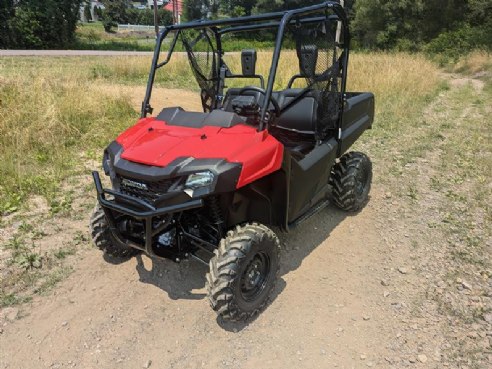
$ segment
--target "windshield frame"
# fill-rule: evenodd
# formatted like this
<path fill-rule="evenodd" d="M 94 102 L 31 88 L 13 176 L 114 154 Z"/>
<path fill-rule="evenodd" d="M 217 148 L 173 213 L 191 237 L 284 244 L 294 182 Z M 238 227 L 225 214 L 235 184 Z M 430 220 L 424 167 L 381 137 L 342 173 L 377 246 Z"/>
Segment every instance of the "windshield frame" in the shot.
<path fill-rule="evenodd" d="M 260 113 L 259 131 L 268 128 L 269 122 L 268 112 L 269 102 L 272 95 L 283 42 L 287 26 L 291 24 L 313 23 L 325 20 L 338 21 L 341 28 L 342 41 L 336 45 L 342 50 L 340 59 L 341 67 L 341 95 L 340 104 L 342 104 L 345 96 L 350 37 L 348 21 L 344 9 L 338 2 L 328 1 L 320 4 L 286 11 L 227 19 L 211 20 L 201 20 L 167 26 L 160 32 L 157 39 L 147 85 L 145 97 L 142 103 L 141 118 L 144 118 L 153 111 L 150 102 L 156 71 L 170 62 L 179 37 L 179 31 L 190 29 L 198 30 L 209 29 L 215 36 L 217 44 L 217 53 L 219 60 L 219 69 L 225 64 L 223 58 L 224 53 L 222 49 L 221 40 L 222 35 L 233 32 L 252 31 L 266 29 L 277 29 L 271 65 L 265 91 L 265 98 Z M 175 32 L 172 42 L 165 59 L 160 61 L 162 42 L 171 32 Z M 325 15 L 321 16 L 305 17 L 325 11 Z M 340 127 L 343 111 L 343 107 L 340 111 L 339 123 Z M 327 14 L 329 9 L 335 14 Z"/>

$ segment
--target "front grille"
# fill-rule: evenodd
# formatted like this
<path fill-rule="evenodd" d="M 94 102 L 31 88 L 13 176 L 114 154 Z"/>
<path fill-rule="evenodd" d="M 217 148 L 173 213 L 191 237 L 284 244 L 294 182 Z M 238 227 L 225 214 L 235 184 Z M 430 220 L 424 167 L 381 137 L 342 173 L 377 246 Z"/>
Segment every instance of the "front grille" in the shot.
<path fill-rule="evenodd" d="M 152 204 L 158 198 L 169 192 L 169 190 L 176 191 L 179 186 L 180 178 L 167 179 L 156 181 L 145 181 L 128 178 L 120 177 L 120 192 L 127 195 L 138 198 Z M 142 187 L 146 185 L 146 189 Z"/>

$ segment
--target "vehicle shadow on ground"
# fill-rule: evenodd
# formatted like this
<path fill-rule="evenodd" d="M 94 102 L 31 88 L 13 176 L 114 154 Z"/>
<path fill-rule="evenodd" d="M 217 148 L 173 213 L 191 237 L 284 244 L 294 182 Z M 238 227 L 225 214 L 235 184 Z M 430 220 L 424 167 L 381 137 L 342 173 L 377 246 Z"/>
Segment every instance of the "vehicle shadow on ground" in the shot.
<path fill-rule="evenodd" d="M 202 289 L 205 285 L 205 276 L 208 271 L 208 267 L 198 262 L 190 261 L 184 261 L 178 264 L 170 260 L 152 259 L 140 254 L 136 256 L 136 269 L 139 276 L 140 282 L 154 285 L 167 293 L 172 300 L 183 299 L 197 300 L 206 298 L 206 293 L 196 293 L 192 290 Z"/>
<path fill-rule="evenodd" d="M 280 239 L 282 247 L 281 256 L 281 267 L 279 277 L 266 310 L 271 305 L 287 286 L 282 276 L 300 267 L 303 261 L 307 257 L 323 242 L 327 239 L 336 227 L 348 217 L 355 216 L 359 213 L 348 213 L 340 210 L 333 205 L 329 206 L 310 218 L 288 233 L 283 233 L 278 229 L 274 229 Z M 208 271 L 208 266 L 192 260 L 182 262 L 178 264 L 168 260 L 152 259 L 142 255 L 136 255 L 136 268 L 141 282 L 151 284 L 166 292 L 172 300 L 183 299 L 198 300 L 206 298 L 206 293 L 200 292 L 193 292 L 193 290 L 203 290 L 205 283 L 205 276 Z M 217 316 L 217 323 L 222 329 L 232 332 L 239 332 L 255 321 L 255 319 L 247 322 L 227 322 Z"/>
<path fill-rule="evenodd" d="M 278 233 L 279 238 L 282 246 L 281 259 L 281 268 L 280 275 L 282 276 L 300 267 L 303 261 L 307 257 L 322 243 L 329 238 L 334 229 L 348 217 L 357 216 L 359 212 L 350 212 L 342 211 L 334 205 L 330 203 L 327 207 L 311 217 L 288 233 Z"/>
<path fill-rule="evenodd" d="M 282 277 L 290 272 L 295 270 L 300 267 L 304 259 L 310 255 L 321 243 L 325 241 L 336 227 L 346 218 L 351 216 L 355 216 L 360 212 L 349 213 L 341 210 L 332 204 L 311 217 L 288 233 L 281 232 L 279 229 L 274 229 L 280 240 L 281 244 L 281 267 L 278 281 L 265 310 L 271 305 L 288 285 Z M 220 327 L 229 332 L 238 332 L 254 322 L 256 319 L 246 322 L 226 322 L 217 316 L 217 322 Z"/>
<path fill-rule="evenodd" d="M 168 294 L 169 298 L 176 300 L 180 299 L 199 300 L 206 298 L 206 293 L 198 293 L 192 291 L 205 288 L 205 276 L 208 271 L 208 267 L 203 264 L 192 260 L 188 261 L 184 261 L 178 264 L 170 260 L 152 259 L 146 256 L 140 254 L 135 257 L 137 263 L 136 267 L 139 277 L 140 282 L 151 284 L 159 288 Z M 218 325 L 225 330 L 232 332 L 239 332 L 253 322 L 255 319 L 245 322 L 227 322 L 217 316 L 216 320 Z M 285 281 L 280 277 L 277 282 L 271 298 L 267 306 L 282 292 L 286 285 Z"/>

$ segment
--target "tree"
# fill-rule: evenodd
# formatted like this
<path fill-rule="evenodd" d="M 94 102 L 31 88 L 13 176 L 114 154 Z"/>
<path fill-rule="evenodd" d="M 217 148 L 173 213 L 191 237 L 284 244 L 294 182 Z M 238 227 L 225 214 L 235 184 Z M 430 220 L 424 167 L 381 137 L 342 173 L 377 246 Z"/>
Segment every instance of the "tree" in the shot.
<path fill-rule="evenodd" d="M 203 14 L 204 2 L 203 0 L 184 0 L 183 2 L 183 6 L 184 18 L 188 21 L 199 19 L 201 19 L 207 14 Z"/>
<path fill-rule="evenodd" d="M 128 0 L 103 0 L 103 2 L 105 9 L 103 12 L 102 21 L 104 28 L 106 32 L 111 32 L 112 28 L 116 26 L 119 22 L 121 24 L 128 23 L 129 19 L 129 10 L 131 6 L 131 2 Z"/>
<path fill-rule="evenodd" d="M 362 47 L 387 49 L 396 48 L 412 49 L 419 50 L 424 44 L 433 40 L 443 33 L 450 33 L 446 37 L 446 43 L 452 43 L 452 34 L 456 31 L 455 36 L 469 34 L 472 40 L 475 36 L 470 35 L 487 34 L 486 27 L 487 22 L 492 25 L 490 14 L 492 10 L 492 0 L 361 0 L 357 0 L 354 7 L 355 17 L 352 27 L 354 39 L 358 41 Z M 459 31 L 463 28 L 464 32 Z"/>
<path fill-rule="evenodd" d="M 258 0 L 226 0 L 221 2 L 220 9 L 222 13 L 235 17 L 245 15 L 251 15 L 252 11 L 256 4 Z"/>
<path fill-rule="evenodd" d="M 443 26 L 434 32 L 434 38 L 425 46 L 425 50 L 432 54 L 440 54 L 440 60 L 444 62 L 449 61 L 457 60 L 468 52 L 474 49 L 485 49 L 492 50 L 492 20 L 490 16 L 492 9 L 492 0 L 469 0 L 464 4 L 458 1 L 455 7 L 451 11 L 443 7 L 441 10 L 435 9 L 442 12 L 446 21 Z M 429 26 L 425 22 L 423 26 Z"/>
<path fill-rule="evenodd" d="M 154 11 L 150 9 L 141 9 L 143 10 L 135 9 L 129 9 L 127 14 L 128 22 L 132 24 L 147 25 L 154 25 Z M 162 26 L 169 25 L 173 23 L 173 18 L 171 12 L 165 9 L 159 8 L 158 13 L 159 25 Z"/>
<path fill-rule="evenodd" d="M 360 41 L 363 47 L 372 48 L 380 48 L 387 49 L 396 46 L 399 39 L 410 37 L 418 38 L 420 32 L 418 26 L 417 21 L 421 16 L 423 8 L 423 0 L 357 0 L 354 7 L 355 13 L 355 18 L 352 26 L 354 38 Z"/>
<path fill-rule="evenodd" d="M 103 18 L 103 12 L 101 8 L 97 6 L 94 7 L 95 20 L 99 20 Z"/>
<path fill-rule="evenodd" d="M 255 13 L 260 13 L 287 10 L 300 7 L 314 5 L 322 3 L 318 0 L 257 0 L 256 5 L 254 9 Z"/>
<path fill-rule="evenodd" d="M 91 22 L 92 20 L 91 7 L 90 3 L 86 3 L 84 7 L 84 17 L 86 18 L 87 22 Z"/>
<path fill-rule="evenodd" d="M 492 48 L 492 16 L 491 18 L 492 10 L 492 0 L 469 0 L 469 11 L 467 15 L 468 23 L 472 26 L 480 28 L 483 34 L 483 40 L 480 40 L 482 44 L 490 49 Z"/>
<path fill-rule="evenodd" d="M 422 41 L 427 42 L 433 39 L 444 31 L 449 31 L 458 28 L 466 19 L 468 11 L 467 1 L 459 0 L 427 0 L 424 4 L 422 11 L 422 16 L 418 24 Z"/>
<path fill-rule="evenodd" d="M 219 13 L 219 9 L 222 7 L 219 0 L 183 0 L 183 4 L 184 18 L 188 21 L 206 18 L 217 18 Z"/>
<path fill-rule="evenodd" d="M 111 32 L 112 28 L 117 26 L 117 24 L 124 24 L 128 23 L 132 24 L 149 25 L 154 25 L 154 10 L 148 9 L 144 9 L 142 10 L 133 8 L 128 0 L 103 0 L 105 7 L 102 16 L 102 21 L 106 32 Z M 158 9 L 159 26 L 172 24 L 172 13 L 166 10 L 162 8 Z"/>
<path fill-rule="evenodd" d="M 0 28 L 1 30 L 0 39 L 2 47 L 25 48 L 54 48 L 65 47 L 73 42 L 75 31 L 79 16 L 79 9 L 83 0 L 23 0 L 13 1 L 9 0 L 7 1 L 2 1 L 0 7 Z"/>
<path fill-rule="evenodd" d="M 13 0 L 6 0 L 0 2 L 0 48 L 4 48 L 8 47 L 11 43 L 11 39 L 12 35 L 9 25 L 10 20 L 14 17 L 15 12 L 14 11 Z"/>
<path fill-rule="evenodd" d="M 469 21 L 470 25 L 474 26 L 478 26 L 492 23 L 492 17 L 490 16 L 492 12 L 492 0 L 468 0 L 469 5 L 468 6 L 469 10 L 466 15 Z"/>

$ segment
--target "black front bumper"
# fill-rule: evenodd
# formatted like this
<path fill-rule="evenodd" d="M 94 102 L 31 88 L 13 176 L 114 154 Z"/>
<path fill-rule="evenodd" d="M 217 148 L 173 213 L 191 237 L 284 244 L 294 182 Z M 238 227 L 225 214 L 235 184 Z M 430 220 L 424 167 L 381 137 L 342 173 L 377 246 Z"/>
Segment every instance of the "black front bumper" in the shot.
<path fill-rule="evenodd" d="M 98 171 L 93 171 L 92 174 L 96 188 L 98 201 L 105 213 L 111 231 L 116 241 L 122 245 L 132 247 L 143 251 L 150 255 L 155 255 L 152 248 L 152 241 L 153 237 L 162 232 L 169 224 L 165 224 L 155 228 L 153 226 L 153 218 L 161 216 L 176 213 L 201 207 L 203 206 L 203 200 L 199 199 L 191 200 L 183 203 L 161 207 L 155 207 L 148 203 L 140 199 L 109 189 L 104 189 L 101 183 L 100 177 Z M 144 221 L 145 229 L 145 238 L 142 244 L 134 242 L 123 237 L 120 231 L 118 230 L 114 216 L 111 210 L 130 216 L 138 220 Z M 105 195 L 110 195 L 114 199 L 107 199 Z"/>

